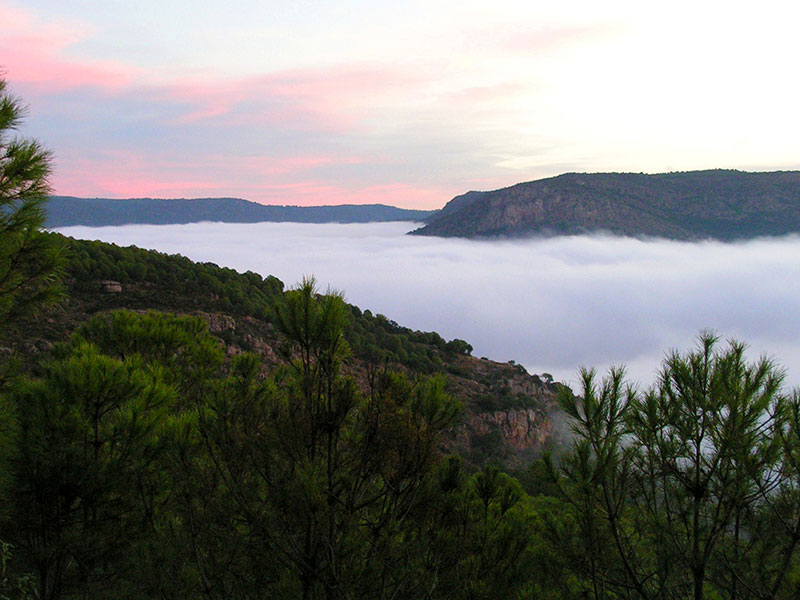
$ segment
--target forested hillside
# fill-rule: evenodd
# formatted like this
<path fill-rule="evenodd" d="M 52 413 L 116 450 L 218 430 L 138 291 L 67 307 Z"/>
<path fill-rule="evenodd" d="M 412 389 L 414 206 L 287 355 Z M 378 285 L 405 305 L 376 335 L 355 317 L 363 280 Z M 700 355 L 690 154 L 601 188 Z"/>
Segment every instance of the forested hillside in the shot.
<path fill-rule="evenodd" d="M 24 323 L 25 336 L 11 342 L 32 361 L 39 359 L 36 348 L 46 348 L 65 337 L 93 315 L 118 309 L 157 310 L 199 316 L 207 322 L 213 334 L 223 340 L 230 355 L 255 350 L 267 366 L 276 366 L 280 361 L 281 338 L 274 329 L 274 311 L 284 294 L 284 283 L 274 277 L 238 272 L 212 264 L 195 263 L 183 257 L 130 247 L 122 248 L 105 242 L 63 239 L 71 259 L 66 274 L 67 300 L 45 320 L 33 319 Z M 555 408 L 558 385 L 526 372 L 521 366 L 471 357 L 471 346 L 464 340 L 445 340 L 435 332 L 418 332 L 399 325 L 387 317 L 347 304 L 348 324 L 343 333 L 352 354 L 343 367 L 365 385 L 371 371 L 389 368 L 414 376 L 446 373 L 447 389 L 464 403 L 464 410 L 450 436 L 451 443 L 473 464 L 481 464 L 490 458 L 517 467 L 538 454 L 551 440 L 550 415 Z M 106 281 L 118 282 L 120 292 L 107 291 Z"/>
<path fill-rule="evenodd" d="M 681 240 L 710 239 L 730 240 L 783 235 L 800 231 L 800 171 L 761 173 L 726 170 L 710 170 L 659 174 L 627 173 L 570 173 L 487 192 L 471 192 L 455 198 L 421 228 L 412 233 L 420 235 L 479 237 L 545 235 L 571 235 L 597 232 L 636 236 L 650 236 Z"/>
<path fill-rule="evenodd" d="M 528 533 L 520 524 L 527 518 L 519 484 L 488 464 L 494 460 L 520 465 L 540 450 L 551 434 L 546 423 L 559 387 L 526 374 L 520 367 L 471 358 L 468 343 L 412 330 L 347 304 L 335 295 L 319 295 L 310 281 L 288 292 L 280 281 L 143 250 L 49 236 L 67 250 L 66 299 L 46 315 L 18 321 L 6 347 L 19 350 L 27 374 L 8 387 L 4 405 L 16 414 L 17 426 L 4 440 L 14 446 L 7 469 L 21 475 L 9 481 L 3 539 L 12 542 L 11 580 L 38 598 L 107 597 L 288 597 L 468 597 L 521 589 Z M 508 415 L 524 415 L 524 428 L 505 440 Z"/>
<path fill-rule="evenodd" d="M 8 573 L 0 591 L 22 598 L 377 598 L 670 598 L 794 598 L 800 590 L 800 462 L 800 397 L 783 392 L 780 372 L 769 361 L 747 364 L 742 344 L 722 348 L 710 334 L 692 351 L 667 357 L 657 387 L 643 392 L 627 386 L 618 370 L 601 381 L 586 371 L 579 396 L 510 365 L 472 358 L 468 343 L 410 330 L 315 290 L 311 281 L 287 291 L 280 281 L 150 251 L 51 237 L 69 249 L 63 305 L 37 318 L 20 319 L 4 343 L 22 358 L 0 397 L 6 425 L 0 432 L 3 508 L 2 537 Z M 574 436 L 553 438 L 556 395 Z"/>
<path fill-rule="evenodd" d="M 238 223 L 276 222 L 325 223 L 331 222 L 354 223 L 393 221 L 423 221 L 436 211 L 402 209 L 381 204 L 361 205 L 314 206 L 293 206 L 265 205 L 238 198 L 163 199 L 144 198 L 114 199 L 54 196 L 49 199 L 46 226 L 52 228 L 80 225 L 91 226 L 109 226 L 131 224 L 184 224 L 204 221 Z"/>

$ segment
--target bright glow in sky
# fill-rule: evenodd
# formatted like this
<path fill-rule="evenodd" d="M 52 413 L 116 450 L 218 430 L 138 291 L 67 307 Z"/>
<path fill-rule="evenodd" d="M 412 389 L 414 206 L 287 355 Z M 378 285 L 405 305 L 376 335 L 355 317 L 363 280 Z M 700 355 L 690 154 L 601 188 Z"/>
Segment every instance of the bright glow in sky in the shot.
<path fill-rule="evenodd" d="M 168 197 L 235 196 L 272 204 L 386 203 L 415 208 L 438 208 L 455 195 L 471 189 L 490 189 L 569 171 L 663 171 L 714 168 L 765 170 L 800 168 L 800 83 L 795 62 L 800 53 L 800 4 L 779 0 L 750 3 L 673 1 L 668 3 L 511 0 L 395 1 L 340 0 L 336 2 L 232 0 L 111 2 L 107 0 L 0 0 L 0 65 L 13 91 L 31 106 L 23 134 L 37 137 L 56 153 L 55 193 L 96 197 Z"/>

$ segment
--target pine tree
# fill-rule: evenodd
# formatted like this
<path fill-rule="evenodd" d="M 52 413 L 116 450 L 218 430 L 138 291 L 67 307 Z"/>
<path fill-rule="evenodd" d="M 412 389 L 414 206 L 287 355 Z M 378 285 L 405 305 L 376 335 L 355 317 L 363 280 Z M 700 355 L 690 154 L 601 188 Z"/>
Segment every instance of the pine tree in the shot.
<path fill-rule="evenodd" d="M 19 99 L 8 93 L 6 81 L 0 79 L 0 336 L 5 335 L 18 317 L 35 311 L 51 304 L 60 297 L 59 276 L 63 262 L 63 250 L 56 237 L 41 230 L 45 220 L 44 206 L 50 191 L 48 179 L 51 168 L 51 154 L 39 142 L 11 135 L 21 125 L 25 110 Z"/>
<path fill-rule="evenodd" d="M 794 569 L 800 545 L 800 497 L 798 491 L 798 469 L 800 397 L 782 392 L 783 372 L 765 357 L 751 364 L 745 360 L 745 346 L 732 340 L 726 349 L 719 349 L 717 336 L 705 332 L 699 339 L 698 348 L 684 355 L 674 352 L 665 359 L 657 384 L 646 393 L 625 385 L 622 370 L 615 370 L 598 385 L 592 371 L 584 371 L 580 395 L 563 395 L 561 405 L 571 418 L 576 439 L 572 454 L 564 458 L 558 473 L 550 466 L 577 518 L 584 547 L 587 592 L 594 598 L 608 598 L 610 593 L 639 599 L 730 598 L 797 598 L 798 586 Z"/>

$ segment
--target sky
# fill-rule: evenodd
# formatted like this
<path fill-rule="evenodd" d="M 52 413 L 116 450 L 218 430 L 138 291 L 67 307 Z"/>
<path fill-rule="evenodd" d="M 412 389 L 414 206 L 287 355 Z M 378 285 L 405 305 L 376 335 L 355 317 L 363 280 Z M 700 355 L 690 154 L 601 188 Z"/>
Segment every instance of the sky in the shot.
<path fill-rule="evenodd" d="M 240 197 L 268 204 L 308 205 L 379 202 L 410 208 L 439 208 L 456 195 L 472 189 L 487 190 L 571 171 L 659 172 L 711 168 L 772 170 L 800 168 L 800 80 L 798 76 L 800 3 L 770 0 L 754 3 L 676 0 L 671 2 L 494 0 L 383 1 L 143 0 L 128 2 L 113 0 L 0 0 L 0 66 L 13 92 L 30 107 L 22 135 L 37 138 L 54 152 L 53 192 L 89 197 Z"/>
<path fill-rule="evenodd" d="M 707 330 L 750 344 L 750 361 L 767 354 L 787 370 L 787 388 L 800 384 L 800 265 L 800 236 L 737 242 L 680 242 L 599 236 L 568 236 L 507 241 L 486 241 L 402 235 L 415 227 L 414 223 L 362 224 L 259 223 L 255 224 L 200 223 L 185 225 L 133 225 L 118 227 L 71 227 L 59 229 L 67 235 L 151 248 L 229 267 L 280 277 L 288 289 L 307 276 L 316 276 L 320 289 L 332 288 L 342 291 L 349 302 L 416 330 L 436 331 L 447 339 L 462 338 L 474 346 L 473 355 L 503 362 L 513 360 L 537 375 L 546 372 L 577 389 L 579 366 L 594 367 L 602 374 L 612 365 L 625 365 L 631 381 L 648 387 L 667 351 L 693 349 L 700 331 Z"/>

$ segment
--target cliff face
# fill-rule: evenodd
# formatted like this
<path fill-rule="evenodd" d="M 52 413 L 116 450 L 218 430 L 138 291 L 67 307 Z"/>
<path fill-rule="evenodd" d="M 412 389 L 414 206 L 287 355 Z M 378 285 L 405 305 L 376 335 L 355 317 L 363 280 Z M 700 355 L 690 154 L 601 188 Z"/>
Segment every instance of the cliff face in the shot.
<path fill-rule="evenodd" d="M 542 452 L 544 447 L 560 443 L 558 429 L 552 426 L 552 422 L 560 420 L 562 414 L 557 401 L 561 386 L 530 374 L 522 366 L 511 363 L 500 363 L 480 358 L 462 356 L 448 370 L 449 391 L 465 403 L 460 423 L 453 429 L 448 448 L 461 455 L 469 462 L 477 465 L 491 459 L 512 468 L 523 467 Z"/>
<path fill-rule="evenodd" d="M 685 240 L 711 238 L 726 240 L 785 234 L 800 231 L 800 172 L 749 173 L 737 171 L 715 170 L 654 175 L 613 173 L 597 174 L 568 174 L 521 184 L 489 192 L 472 192 L 456 198 L 413 234 L 452 237 L 483 237 L 541 235 L 564 235 L 600 232 L 637 236 L 650 236 Z"/>
<path fill-rule="evenodd" d="M 551 422 L 561 414 L 556 401 L 560 385 L 546 382 L 536 375 L 530 375 L 519 365 L 497 362 L 459 354 L 446 367 L 447 390 L 463 403 L 463 410 L 458 422 L 450 432 L 445 444 L 446 450 L 461 455 L 469 463 L 476 466 L 490 460 L 503 464 L 510 468 L 521 468 L 540 455 L 544 446 L 556 443 L 553 437 L 557 433 Z M 272 367 L 281 362 L 277 350 L 281 340 L 270 323 L 248 317 L 236 317 L 218 313 L 196 312 L 209 323 L 209 330 L 225 341 L 228 355 L 235 355 L 246 350 L 258 353 L 267 367 Z M 368 365 L 357 358 L 351 358 L 345 366 L 347 372 L 366 387 Z M 413 374 L 400 364 L 389 364 L 392 369 Z"/>
<path fill-rule="evenodd" d="M 539 409 L 528 408 L 502 410 L 472 414 L 452 434 L 451 449 L 477 464 L 481 463 L 484 457 L 500 462 L 510 468 L 523 468 L 540 455 L 544 447 L 556 443 L 551 415 Z"/>

